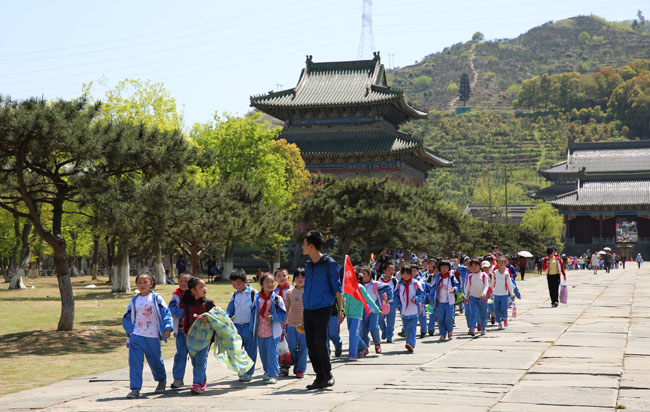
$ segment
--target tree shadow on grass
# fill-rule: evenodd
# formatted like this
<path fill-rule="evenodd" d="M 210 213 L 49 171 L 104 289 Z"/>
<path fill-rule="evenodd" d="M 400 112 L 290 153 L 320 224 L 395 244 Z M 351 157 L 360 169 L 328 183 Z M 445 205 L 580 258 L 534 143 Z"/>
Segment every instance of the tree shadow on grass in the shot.
<path fill-rule="evenodd" d="M 95 320 L 91 320 L 75 323 L 79 325 L 102 326 L 122 326 L 122 320 L 121 316 L 116 318 L 111 319 Z"/>
<path fill-rule="evenodd" d="M 4 335 L 0 336 L 3 343 L 0 347 L 0 358 L 15 357 L 34 355 L 48 355 L 52 356 L 74 354 L 101 354 L 111 352 L 117 347 L 125 344 L 126 338 L 123 332 L 117 330 L 77 331 L 63 332 L 38 330 Z"/>

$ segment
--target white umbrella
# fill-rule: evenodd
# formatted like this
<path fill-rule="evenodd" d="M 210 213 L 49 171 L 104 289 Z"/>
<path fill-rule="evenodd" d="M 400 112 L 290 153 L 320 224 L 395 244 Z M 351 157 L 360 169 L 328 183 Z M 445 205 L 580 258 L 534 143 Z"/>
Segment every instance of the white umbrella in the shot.
<path fill-rule="evenodd" d="M 598 252 L 599 255 L 603 255 L 608 254 L 603 250 L 602 250 Z"/>
<path fill-rule="evenodd" d="M 522 251 L 518 252 L 518 255 L 527 258 L 532 258 L 533 256 L 533 254 L 527 251 Z"/>
<path fill-rule="evenodd" d="M 606 251 L 610 251 L 613 250 L 609 247 L 604 247 L 603 250 Z"/>

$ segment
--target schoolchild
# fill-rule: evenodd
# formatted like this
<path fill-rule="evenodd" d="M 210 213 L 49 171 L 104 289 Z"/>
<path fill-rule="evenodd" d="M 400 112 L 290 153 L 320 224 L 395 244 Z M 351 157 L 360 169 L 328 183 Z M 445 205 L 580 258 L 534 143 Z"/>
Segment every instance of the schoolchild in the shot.
<path fill-rule="evenodd" d="M 274 273 L 274 278 L 277 285 L 274 291 L 278 296 L 282 298 L 286 306 L 287 298 L 287 292 L 291 289 L 291 285 L 289 282 L 289 277 L 287 269 L 279 268 Z M 279 370 L 280 376 L 288 376 L 291 365 L 279 364 Z M 283 322 L 283 330 L 286 329 L 286 325 Z"/>
<path fill-rule="evenodd" d="M 428 335 L 432 337 L 435 333 L 436 316 L 434 310 L 434 306 L 431 300 L 431 288 L 433 283 L 435 279 L 436 274 L 439 273 L 437 269 L 437 261 L 434 257 L 429 260 L 429 271 L 428 275 L 427 280 L 424 285 L 425 299 L 425 309 L 429 318 L 428 323 Z"/>
<path fill-rule="evenodd" d="M 460 287 L 460 291 L 466 294 L 464 287 L 469 271 L 468 267 L 470 260 L 470 256 L 464 256 L 462 262 L 459 263 L 456 268 L 455 271 L 456 280 L 459 282 Z M 459 306 L 459 310 L 461 314 L 464 312 L 464 302 L 462 302 L 457 306 Z"/>
<path fill-rule="evenodd" d="M 417 323 L 420 303 L 424 302 L 424 293 L 418 282 L 413 279 L 412 274 L 412 270 L 410 266 L 404 266 L 401 272 L 401 279 L 396 288 L 394 297 L 397 301 L 397 306 L 400 312 L 406 335 L 406 343 L 405 347 L 408 352 L 412 353 L 416 344 Z"/>
<path fill-rule="evenodd" d="M 458 293 L 459 285 L 455 278 L 450 274 L 451 264 L 447 261 L 442 261 L 437 265 L 441 274 L 437 275 L 431 288 L 430 296 L 433 304 L 437 319 L 440 335 L 440 341 L 449 340 L 453 339 L 455 293 Z"/>
<path fill-rule="evenodd" d="M 372 274 L 371 269 L 367 266 L 363 266 L 359 269 L 362 276 L 362 284 L 371 300 L 373 302 L 379 307 L 382 305 L 382 297 L 386 296 L 390 293 L 391 289 L 387 284 L 372 279 Z M 369 332 L 372 337 L 373 342 L 375 346 L 375 352 L 378 354 L 382 352 L 378 322 L 379 314 L 373 311 L 371 311 L 369 315 L 363 319 L 361 326 L 360 337 L 368 348 L 370 344 Z"/>
<path fill-rule="evenodd" d="M 368 348 L 364 341 L 360 338 L 361 326 L 364 316 L 365 310 L 363 304 L 355 299 L 349 298 L 347 294 L 343 295 L 344 312 L 347 319 L 347 324 L 349 335 L 348 361 L 355 361 L 359 358 L 366 356 L 368 353 Z M 360 286 L 359 289 L 369 307 L 369 310 L 378 313 L 380 310 L 373 301 L 368 294 L 365 287 Z M 359 285 L 363 285 L 363 280 L 360 274 L 360 266 L 354 266 L 355 274 Z"/>
<path fill-rule="evenodd" d="M 465 288 L 466 298 L 465 302 L 468 307 L 466 314 L 469 330 L 468 334 L 475 337 L 476 331 L 477 323 L 483 326 L 480 331 L 482 336 L 486 335 L 486 328 L 488 315 L 487 308 L 487 300 L 490 286 L 489 282 L 489 278 L 487 274 L 481 271 L 481 263 L 476 259 L 471 259 L 469 265 L 470 272 L 467 277 Z"/>
<path fill-rule="evenodd" d="M 286 335 L 287 341 L 292 358 L 295 364 L 294 369 L 294 373 L 297 378 L 303 378 L 306 369 L 308 352 L 307 351 L 304 329 L 303 305 L 302 300 L 304 290 L 305 278 L 304 268 L 297 268 L 293 276 L 294 287 L 287 291 L 286 306 L 287 310 Z"/>
<path fill-rule="evenodd" d="M 292 287 L 290 283 L 290 278 L 287 269 L 279 269 L 275 271 L 274 276 L 275 282 L 277 283 L 277 287 L 275 288 L 274 292 L 286 302 L 286 294 Z"/>
<path fill-rule="evenodd" d="M 498 330 L 508 326 L 508 299 L 510 298 L 514 299 L 514 287 L 512 281 L 511 275 L 506 267 L 506 257 L 500 254 L 497 258 L 497 267 L 493 272 L 492 286 L 493 290 L 496 321 L 498 324 Z"/>
<path fill-rule="evenodd" d="M 162 296 L 152 291 L 155 286 L 155 282 L 151 273 L 141 273 L 136 278 L 136 287 L 140 293 L 132 298 L 123 317 L 123 327 L 127 335 L 127 346 L 129 350 L 129 359 L 130 391 L 126 398 L 139 398 L 142 382 L 143 362 L 145 355 L 155 380 L 158 382 L 155 392 L 160 393 L 164 392 L 166 384 L 166 373 L 161 351 L 161 340 L 167 341 L 173 329 L 172 316 Z"/>
<path fill-rule="evenodd" d="M 257 343 L 252 329 L 251 314 L 255 296 L 257 292 L 253 287 L 247 284 L 247 275 L 243 269 L 234 269 L 230 274 L 229 278 L 235 291 L 232 295 L 226 310 L 227 314 L 232 320 L 238 333 L 242 339 L 242 343 L 245 350 L 253 362 L 253 366 L 244 374 L 239 377 L 239 381 L 246 382 L 251 381 L 253 376 L 257 357 Z"/>
<path fill-rule="evenodd" d="M 188 291 L 185 292 L 181 301 L 184 309 L 184 317 L 183 322 L 185 335 L 187 336 L 192 325 L 198 319 L 204 322 L 208 322 L 208 318 L 201 318 L 200 315 L 210 311 L 215 305 L 213 301 L 206 298 L 207 292 L 207 287 L 205 283 L 201 278 L 193 277 L 188 280 Z M 205 391 L 207 384 L 207 374 L 206 376 L 207 363 L 210 346 L 210 345 L 198 352 L 193 357 L 190 353 L 190 359 L 193 366 L 193 385 L 190 391 L 194 394 L 200 394 Z"/>
<path fill-rule="evenodd" d="M 264 375 L 263 380 L 268 384 L 275 384 L 279 375 L 278 353 L 276 346 L 279 343 L 282 333 L 283 324 L 286 318 L 286 309 L 284 301 L 279 295 L 274 292 L 274 281 L 271 273 L 265 273 L 260 276 L 260 284 L 262 291 L 255 296 L 252 312 L 253 330 L 255 334 L 264 371 Z"/>
<path fill-rule="evenodd" d="M 426 294 L 425 299 L 419 305 L 418 323 L 420 327 L 420 337 L 421 339 L 426 337 L 428 331 L 427 316 L 424 306 L 426 299 Z M 425 289 L 425 277 L 422 272 L 419 268 L 417 264 L 412 264 L 412 274 L 414 279 L 419 283 L 420 287 L 424 292 Z"/>
<path fill-rule="evenodd" d="M 379 325 L 381 332 L 381 336 L 382 340 L 386 340 L 386 343 L 392 343 L 393 338 L 397 307 L 396 301 L 393 297 L 397 282 L 396 278 L 394 276 L 394 266 L 391 262 L 387 262 L 382 265 L 382 274 L 379 279 L 380 282 L 386 284 L 390 289 L 389 293 L 387 294 L 391 311 L 388 314 L 379 316 Z"/>
<path fill-rule="evenodd" d="M 494 301 L 494 295 L 491 293 L 487 300 L 488 316 L 489 321 L 493 326 L 496 322 L 495 310 Z M 491 285 L 494 277 L 493 266 L 490 261 L 486 260 L 482 260 L 481 267 L 482 271 L 488 275 L 488 279 Z M 477 328 L 480 332 L 482 326 L 484 327 L 488 325 L 481 325 L 481 323 L 477 323 Z"/>
<path fill-rule="evenodd" d="M 192 275 L 187 272 L 183 272 L 178 277 L 178 287 L 173 293 L 169 305 L 169 309 L 173 318 L 173 328 L 176 341 L 176 353 L 173 362 L 173 376 L 174 380 L 170 387 L 173 389 L 181 389 L 184 385 L 183 379 L 185 375 L 186 366 L 188 354 L 186 343 L 186 337 L 183 326 L 184 312 L 181 302 L 183 295 L 188 289 L 188 282 Z"/>

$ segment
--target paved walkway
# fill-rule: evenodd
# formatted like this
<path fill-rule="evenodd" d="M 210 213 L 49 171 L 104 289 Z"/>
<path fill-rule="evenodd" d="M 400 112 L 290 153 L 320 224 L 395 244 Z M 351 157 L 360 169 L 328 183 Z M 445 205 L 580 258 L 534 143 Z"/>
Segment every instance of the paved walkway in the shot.
<path fill-rule="evenodd" d="M 490 327 L 486 338 L 469 338 L 463 316 L 457 317 L 456 340 L 439 344 L 437 335 L 418 340 L 414 355 L 404 353 L 404 339 L 398 338 L 394 344 L 384 344 L 384 354 L 370 356 L 352 364 L 338 359 L 333 363 L 336 386 L 321 392 L 306 392 L 303 387 L 314 379 L 309 370 L 305 379 L 283 378 L 274 386 L 263 385 L 259 375 L 248 385 L 239 383 L 233 373 L 217 366 L 213 358 L 208 367 L 208 390 L 200 396 L 193 396 L 186 390 L 153 395 L 154 383 L 146 366 L 142 399 L 125 400 L 128 389 L 128 370 L 119 370 L 95 376 L 65 381 L 42 388 L 15 393 L 0 398 L 0 410 L 91 411 L 206 411 L 368 411 L 430 411 L 440 407 L 461 411 L 525 412 L 530 411 L 554 412 L 611 411 L 618 405 L 624 405 L 627 411 L 650 411 L 650 264 L 639 271 L 633 264 L 606 275 L 602 270 L 596 277 L 588 271 L 569 272 L 569 304 L 555 309 L 550 307 L 545 278 L 533 278 L 519 283 L 524 299 L 518 303 L 518 316 L 504 332 Z M 185 382 L 192 382 L 189 372 Z M 166 365 L 171 372 L 171 360 Z"/>

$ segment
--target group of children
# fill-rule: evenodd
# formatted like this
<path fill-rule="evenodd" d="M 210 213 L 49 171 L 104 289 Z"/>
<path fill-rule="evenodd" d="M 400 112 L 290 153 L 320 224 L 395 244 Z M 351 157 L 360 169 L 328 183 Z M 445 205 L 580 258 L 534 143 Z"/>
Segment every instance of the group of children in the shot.
<path fill-rule="evenodd" d="M 486 334 L 489 313 L 493 314 L 490 321 L 501 329 L 508 326 L 508 310 L 515 298 L 516 272 L 503 255 L 490 255 L 484 260 L 466 258 L 454 265 L 448 261 L 431 259 L 422 266 L 401 264 L 397 273 L 392 262 L 383 262 L 377 281 L 373 279 L 374 271 L 368 266 L 355 266 L 361 291 L 370 309 L 369 315 L 360 302 L 343 298 L 349 334 L 348 360 L 354 361 L 368 354 L 371 338 L 376 353 L 382 353 L 381 342 L 393 343 L 396 316 L 399 309 L 403 329 L 398 335 L 406 338 L 405 348 L 410 354 L 415 350 L 418 322 L 422 338 L 433 335 L 437 321 L 441 341 L 454 338 L 455 307 L 465 311 L 469 335 Z M 259 278 L 261 292 L 257 292 L 248 282 L 246 274 L 242 269 L 234 269 L 230 276 L 234 290 L 226 310 L 241 338 L 244 349 L 253 362 L 253 366 L 238 377 L 241 382 L 252 381 L 258 354 L 264 371 L 263 380 L 270 385 L 276 383 L 279 376 L 288 376 L 292 365 L 295 377 L 303 379 L 307 364 L 307 351 L 303 320 L 304 269 L 300 268 L 293 273 L 293 287 L 289 282 L 289 273 L 284 269 L 276 270 L 274 274 L 264 273 Z M 193 367 L 192 393 L 200 395 L 206 388 L 206 371 L 209 346 L 193 355 L 188 353 L 186 339 L 194 321 L 208 321 L 200 315 L 214 308 L 214 302 L 206 298 L 207 288 L 203 280 L 183 272 L 179 277 L 178 288 L 173 293 L 168 308 L 160 295 L 154 292 L 155 282 L 151 274 L 143 273 L 136 277 L 136 284 L 140 293 L 131 300 L 123 319 L 123 325 L 128 337 L 131 392 L 127 398 L 138 398 L 142 382 L 143 359 L 146 357 L 157 383 L 156 393 L 164 392 L 166 385 L 166 375 L 159 342 L 168 338 L 173 330 L 177 352 L 174 358 L 172 389 L 182 389 L 188 355 Z M 336 356 L 342 355 L 342 342 L 339 332 L 338 308 L 333 307 L 328 336 L 334 347 Z M 293 362 L 279 361 L 278 344 L 285 339 Z"/>

